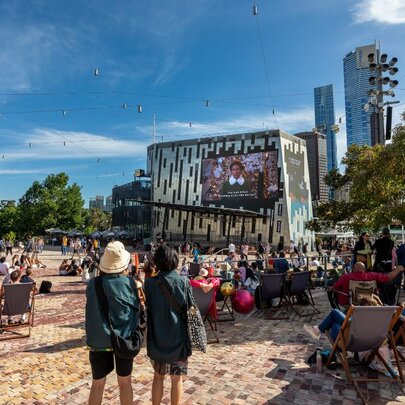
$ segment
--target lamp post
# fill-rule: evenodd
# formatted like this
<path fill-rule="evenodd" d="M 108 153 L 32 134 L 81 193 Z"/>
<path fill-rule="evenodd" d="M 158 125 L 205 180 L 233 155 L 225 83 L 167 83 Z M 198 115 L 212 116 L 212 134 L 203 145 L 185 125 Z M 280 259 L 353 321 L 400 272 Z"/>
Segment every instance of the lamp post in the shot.
<path fill-rule="evenodd" d="M 394 89 L 398 84 L 398 80 L 393 80 L 388 76 L 383 77 L 386 71 L 392 76 L 398 72 L 398 68 L 395 66 L 399 58 L 393 57 L 387 64 L 388 54 L 380 54 L 380 50 L 378 46 L 375 53 L 369 53 L 368 58 L 370 71 L 376 74 L 368 79 L 371 86 L 376 85 L 376 89 L 371 89 L 369 92 L 369 99 L 363 110 L 368 111 L 371 105 L 373 108 L 373 112 L 370 117 L 371 125 L 372 145 L 379 144 L 385 144 L 385 140 L 390 138 L 390 129 L 388 132 L 388 128 L 391 128 L 391 124 L 388 120 L 392 117 L 391 111 L 389 111 L 387 121 L 387 137 L 384 133 L 384 105 L 392 104 L 396 102 L 390 102 L 384 103 L 384 95 L 395 97 Z M 384 90 L 383 85 L 389 85 L 390 89 Z M 392 109 L 392 107 L 388 107 L 388 109 Z"/>

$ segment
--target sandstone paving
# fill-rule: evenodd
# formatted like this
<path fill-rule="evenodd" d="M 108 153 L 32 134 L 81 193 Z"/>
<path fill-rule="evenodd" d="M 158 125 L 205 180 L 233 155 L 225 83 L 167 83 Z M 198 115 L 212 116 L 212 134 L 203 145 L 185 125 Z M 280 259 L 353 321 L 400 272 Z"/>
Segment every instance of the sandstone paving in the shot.
<path fill-rule="evenodd" d="M 247 315 L 236 315 L 235 322 L 218 322 L 220 344 L 210 344 L 207 353 L 194 353 L 189 362 L 189 374 L 184 383 L 183 404 L 231 405 L 242 404 L 315 404 L 348 405 L 361 403 L 354 386 L 347 383 L 342 367 L 317 374 L 315 367 L 308 366 L 305 361 L 316 347 L 328 348 L 329 344 L 325 337 L 316 343 L 302 331 L 305 322 L 317 323 L 330 309 L 323 289 L 313 290 L 315 300 L 322 313 L 313 317 L 299 318 L 294 314 L 289 320 L 270 320 L 266 312 L 254 311 Z M 53 283 L 52 294 L 41 294 L 36 297 L 35 324 L 30 338 L 0 341 L 0 404 L 67 404 L 86 404 L 91 382 L 91 376 L 85 339 L 84 326 L 85 286 L 80 277 L 59 277 L 56 270 L 61 260 L 59 252 L 45 252 L 42 258 L 48 265 L 47 269 L 36 270 L 35 281 L 49 280 Z M 135 361 L 132 377 L 134 393 L 134 404 L 151 404 L 151 393 L 152 369 L 144 347 Z M 360 389 L 371 404 L 405 403 L 405 396 L 396 383 L 360 383 Z M 119 404 L 119 395 L 115 374 L 111 373 L 107 380 L 103 404 Z M 168 404 L 170 400 L 168 386 L 162 403 Z"/>

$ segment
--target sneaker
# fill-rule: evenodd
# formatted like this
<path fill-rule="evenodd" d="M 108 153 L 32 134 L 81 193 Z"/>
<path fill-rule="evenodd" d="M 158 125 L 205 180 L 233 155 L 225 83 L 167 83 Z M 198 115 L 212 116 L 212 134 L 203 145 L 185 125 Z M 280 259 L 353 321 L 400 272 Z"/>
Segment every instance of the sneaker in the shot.
<path fill-rule="evenodd" d="M 321 335 L 321 332 L 318 327 L 319 326 L 311 326 L 313 325 L 304 324 L 304 328 L 303 326 L 304 331 L 314 339 L 318 341 Z"/>

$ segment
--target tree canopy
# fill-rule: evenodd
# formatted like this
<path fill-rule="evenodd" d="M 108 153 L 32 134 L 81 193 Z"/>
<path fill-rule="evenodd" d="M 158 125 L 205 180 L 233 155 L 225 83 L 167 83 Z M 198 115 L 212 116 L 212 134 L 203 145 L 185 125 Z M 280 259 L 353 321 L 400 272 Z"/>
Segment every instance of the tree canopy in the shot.
<path fill-rule="evenodd" d="M 84 202 L 82 198 L 80 186 L 75 183 L 68 185 L 69 178 L 66 173 L 50 174 L 42 183 L 35 181 L 22 197 L 19 201 L 18 210 L 18 228 L 21 232 L 25 232 L 33 234 L 44 234 L 45 229 L 57 226 L 63 229 L 77 228 L 83 226 L 83 218 L 82 213 Z"/>
<path fill-rule="evenodd" d="M 386 145 L 376 145 L 372 147 L 354 145 L 350 146 L 342 161 L 345 166 L 345 171 L 342 175 L 337 169 L 332 171 L 325 177 L 325 181 L 332 190 L 339 190 L 345 187 L 349 187 L 349 199 L 345 201 L 332 200 L 319 206 L 317 211 L 318 219 L 308 222 L 306 227 L 317 232 L 323 227 L 335 226 L 341 223 L 357 232 L 366 229 L 375 231 L 394 222 L 405 223 L 405 112 L 402 116 L 402 123 L 394 128 L 392 142 Z"/>

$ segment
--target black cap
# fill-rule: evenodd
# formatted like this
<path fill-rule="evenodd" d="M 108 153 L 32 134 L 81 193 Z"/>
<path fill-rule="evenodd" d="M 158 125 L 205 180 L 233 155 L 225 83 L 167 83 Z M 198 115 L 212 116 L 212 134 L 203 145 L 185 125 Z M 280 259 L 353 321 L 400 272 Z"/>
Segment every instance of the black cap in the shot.
<path fill-rule="evenodd" d="M 387 236 L 391 235 L 390 234 L 390 232 L 389 228 L 383 228 L 382 233 L 382 235 Z"/>

